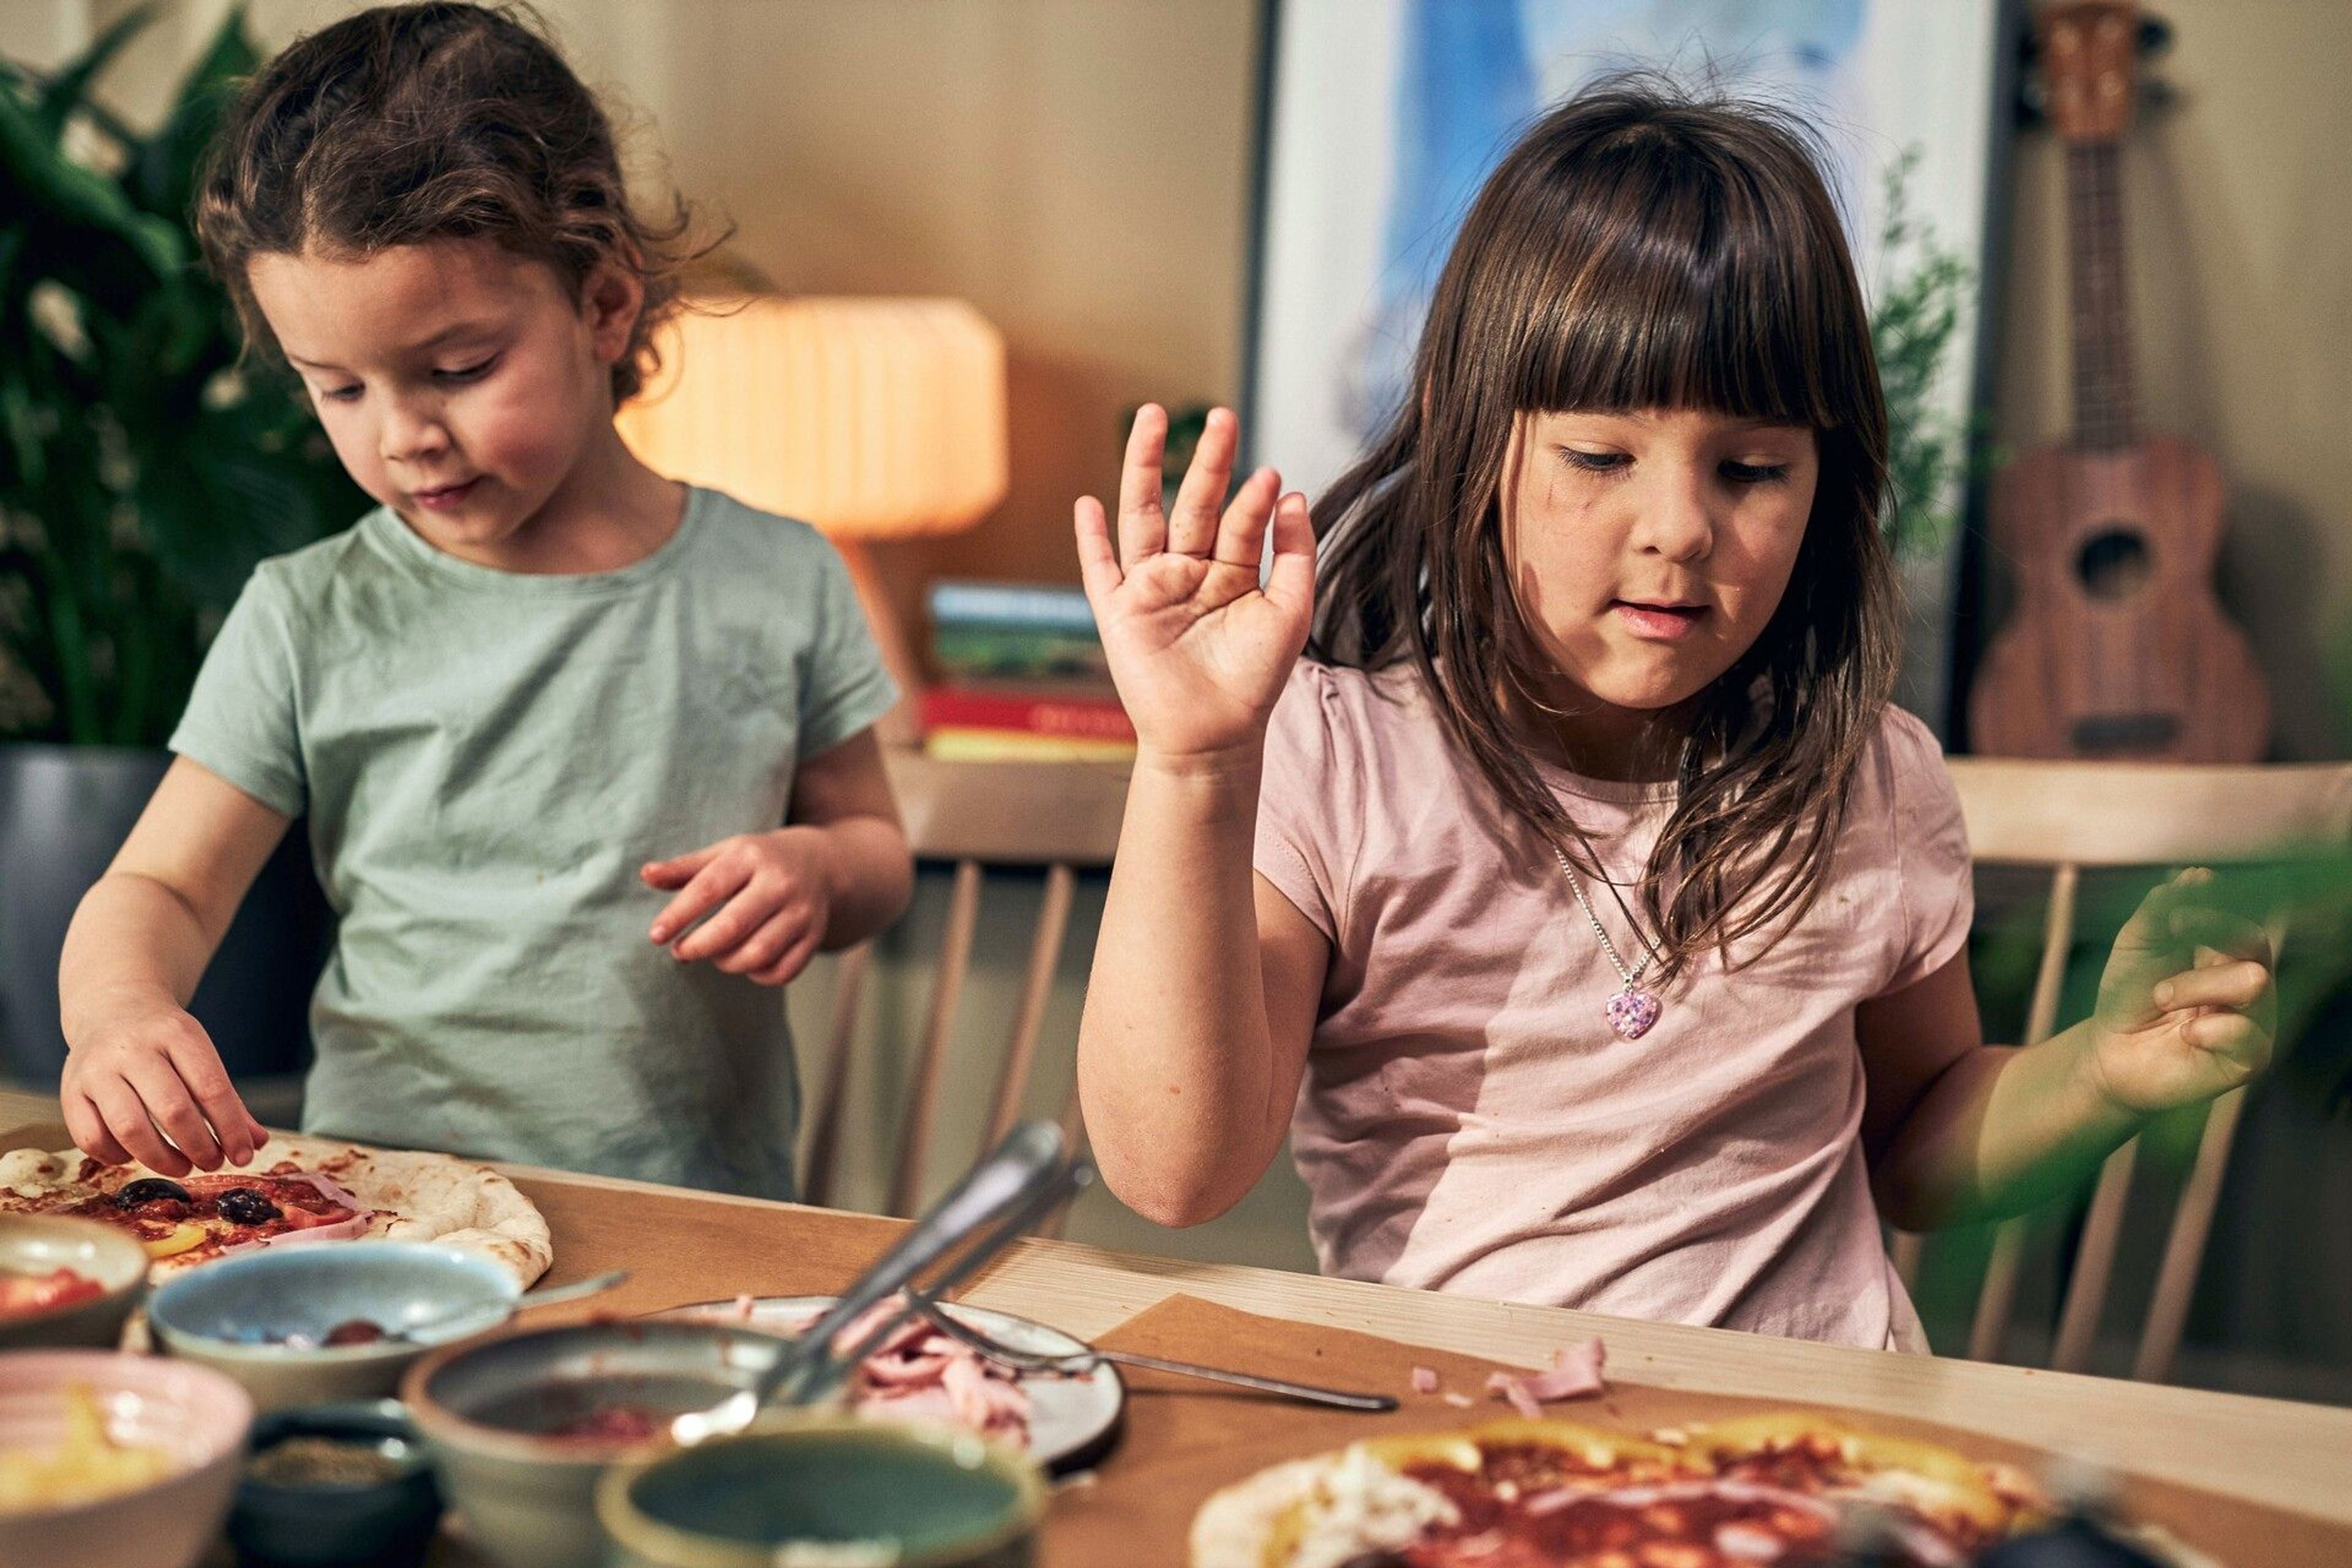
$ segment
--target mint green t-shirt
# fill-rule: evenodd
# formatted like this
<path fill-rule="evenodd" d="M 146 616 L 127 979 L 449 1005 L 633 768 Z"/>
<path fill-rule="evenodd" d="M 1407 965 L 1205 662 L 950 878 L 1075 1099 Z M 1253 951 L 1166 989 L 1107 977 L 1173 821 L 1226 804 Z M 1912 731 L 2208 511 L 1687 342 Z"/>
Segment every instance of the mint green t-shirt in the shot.
<path fill-rule="evenodd" d="M 641 865 L 783 823 L 797 762 L 867 728 L 895 699 L 839 555 L 811 528 L 696 489 L 675 536 L 647 558 L 604 574 L 534 576 L 489 569 L 441 553 L 382 508 L 347 531 L 259 566 L 211 647 L 171 747 L 277 811 L 307 816 L 315 864 L 340 925 L 311 1011 L 318 1058 L 307 1086 L 305 1131 L 770 1196 L 790 1196 L 797 1089 L 782 991 L 673 957 L 646 933 L 670 895 L 643 884 Z"/>

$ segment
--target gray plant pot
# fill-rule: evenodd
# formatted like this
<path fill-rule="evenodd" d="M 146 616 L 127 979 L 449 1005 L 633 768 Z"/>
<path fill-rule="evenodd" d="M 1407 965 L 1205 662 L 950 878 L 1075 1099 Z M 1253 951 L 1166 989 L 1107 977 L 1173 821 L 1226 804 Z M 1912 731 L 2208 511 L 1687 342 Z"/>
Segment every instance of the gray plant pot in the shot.
<path fill-rule="evenodd" d="M 164 751 L 16 742 L 0 744 L 0 1074 L 39 1086 L 55 1086 L 67 1050 L 58 1022 L 57 968 L 64 937 L 79 900 L 110 864 L 173 758 Z M 311 1054 L 307 1018 L 310 996 L 331 941 L 332 919 L 315 878 L 302 823 L 296 823 L 260 874 L 205 974 L 190 1008 L 210 1034 L 236 1080 L 284 1079 L 306 1069 Z"/>

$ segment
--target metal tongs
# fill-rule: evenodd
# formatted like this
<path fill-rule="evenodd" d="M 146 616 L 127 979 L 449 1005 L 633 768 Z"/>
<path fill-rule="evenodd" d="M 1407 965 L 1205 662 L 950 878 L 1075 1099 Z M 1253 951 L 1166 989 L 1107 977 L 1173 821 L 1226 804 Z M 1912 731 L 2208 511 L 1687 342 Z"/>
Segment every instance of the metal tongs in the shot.
<path fill-rule="evenodd" d="M 1092 1164 L 1070 1154 L 1060 1129 L 1051 1121 L 1024 1121 L 917 1220 L 902 1238 L 850 1286 L 834 1305 L 788 1345 L 753 1384 L 708 1409 L 680 1414 L 670 1422 L 669 1436 L 681 1446 L 741 1431 L 769 1405 L 800 1405 L 823 1398 L 929 1299 L 961 1284 L 1019 1236 L 1039 1224 L 1095 1179 Z M 836 1346 L 835 1338 L 870 1310 L 897 1297 L 897 1310 L 885 1313 L 853 1346 Z M 942 1263 L 918 1297 L 909 1290 L 926 1272 Z"/>

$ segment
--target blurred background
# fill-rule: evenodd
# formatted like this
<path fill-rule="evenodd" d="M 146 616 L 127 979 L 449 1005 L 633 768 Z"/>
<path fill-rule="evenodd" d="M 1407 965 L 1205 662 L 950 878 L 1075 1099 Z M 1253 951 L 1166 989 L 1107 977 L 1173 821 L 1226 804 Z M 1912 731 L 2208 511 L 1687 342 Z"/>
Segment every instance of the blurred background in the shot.
<path fill-rule="evenodd" d="M 813 517 L 845 542 L 923 687 L 905 720 L 950 794 L 1067 788 L 1073 821 L 1114 797 L 1123 733 L 1071 606 L 1070 500 L 1112 489 L 1126 417 L 1138 403 L 1241 405 L 1260 458 L 1315 488 L 1381 402 L 1460 202 L 1525 113 L 1598 70 L 1636 62 L 1724 75 L 1820 111 L 1871 289 L 1904 451 L 1902 544 L 1914 621 L 1904 696 L 1956 750 L 2281 765 L 2342 759 L 2352 732 L 2352 526 L 2340 470 L 2352 420 L 2352 190 L 2336 165 L 2352 135 L 2352 7 L 2334 0 L 2171 0 L 2132 20 L 2125 123 L 2068 124 L 2021 0 L 541 0 L 538 15 L 625 127 L 639 199 L 681 192 L 725 240 L 701 286 L 776 299 L 782 331 L 843 332 L 876 378 L 953 386 L 979 411 L 961 487 Z M 299 411 L 236 363 L 218 298 L 184 270 L 186 183 L 225 84 L 290 37 L 359 7 L 334 0 L 0 1 L 0 49 L 15 105 L 0 153 L 0 265 L 8 276 L 0 376 L 0 1069 L 54 1081 L 54 956 L 64 917 L 145 795 L 202 645 L 255 560 L 347 525 L 360 510 Z M 2217 462 L 2226 496 L 2219 556 L 2176 590 L 2236 632 L 2260 678 L 2225 700 L 2193 696 L 2173 740 L 2033 696 L 1989 701 L 1999 637 L 2032 617 L 2016 587 L 2032 541 L 2002 532 L 1992 500 L 2008 464 L 2090 428 L 2077 353 L 2127 348 L 2138 434 L 2175 432 Z M 2339 864 L 2302 847 L 2295 873 L 2247 894 L 2299 907 L 2284 994 L 2294 1050 L 2236 1130 L 2176 1379 L 2352 1403 L 2352 1152 L 2344 1089 L 2352 1034 Z M 944 864 L 875 957 L 854 1026 L 836 1202 L 882 1205 L 902 1107 L 940 1045 L 939 1179 L 976 1142 L 1008 1021 L 1027 1015 L 1042 1042 L 1032 1101 L 1060 1107 L 1103 879 L 1077 847 L 1066 889 L 1031 861 L 990 875 L 985 913 L 961 915 Z M 303 1058 L 301 1002 L 327 931 L 294 837 L 199 1000 L 246 1077 L 289 1087 Z M 1189 1233 L 1160 1232 L 1095 1194 L 1070 1226 L 1076 1237 L 1179 1258 L 1311 1268 L 1297 1182 L 1283 1166 L 1233 1215 Z M 2195 1163 L 2195 1125 L 2150 1137 L 2090 1365 L 2126 1371 L 2172 1208 Z M 2045 881 L 1987 868 L 1977 952 L 1990 1030 L 2016 1038 L 2042 949 Z M 2011 1358 L 2045 1355 L 2089 1202 L 2057 1194 L 2020 1277 Z M 1929 1249 L 1919 1287 L 1940 1350 L 1964 1347 L 1991 1237 L 1961 1236 Z M 2065 563 L 2084 603 L 2114 607 L 2177 558 L 2169 541 L 2116 537 Z M 2122 871 L 2085 878 L 2063 1018 L 2077 1016 L 2113 911 L 2147 880 Z M 937 346 L 824 306 L 860 299 L 961 302 Z M 2134 309 L 2089 331 L 2075 299 L 2086 234 L 2104 247 Z M 835 1021 L 830 963 L 790 996 L 811 1086 Z M 960 918 L 971 932 L 956 1006 L 933 1028 L 929 999 Z M 2092 146 L 2121 201 L 2086 230 L 2082 187 Z M 2048 710 L 2045 738 L 1992 733 L 1987 721 Z M 632 439 L 677 439 L 683 391 Z M 1032 931 L 1066 914 L 1067 937 L 1036 971 Z M 826 389 L 813 381 L 779 416 L 822 419 Z M 2060 629 L 2032 662 L 2076 657 Z"/>

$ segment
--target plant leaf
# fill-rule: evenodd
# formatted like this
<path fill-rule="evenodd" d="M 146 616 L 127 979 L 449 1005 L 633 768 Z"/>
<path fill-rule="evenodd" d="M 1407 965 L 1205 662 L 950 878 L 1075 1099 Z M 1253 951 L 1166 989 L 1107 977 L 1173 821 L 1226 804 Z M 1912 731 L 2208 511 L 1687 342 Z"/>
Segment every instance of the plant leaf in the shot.
<path fill-rule="evenodd" d="M 57 144 L 73 114 L 83 106 L 94 80 L 129 41 L 153 20 L 157 0 L 148 0 L 118 18 L 98 36 L 81 56 L 49 76 L 42 85 L 34 116 L 52 144 Z"/>

